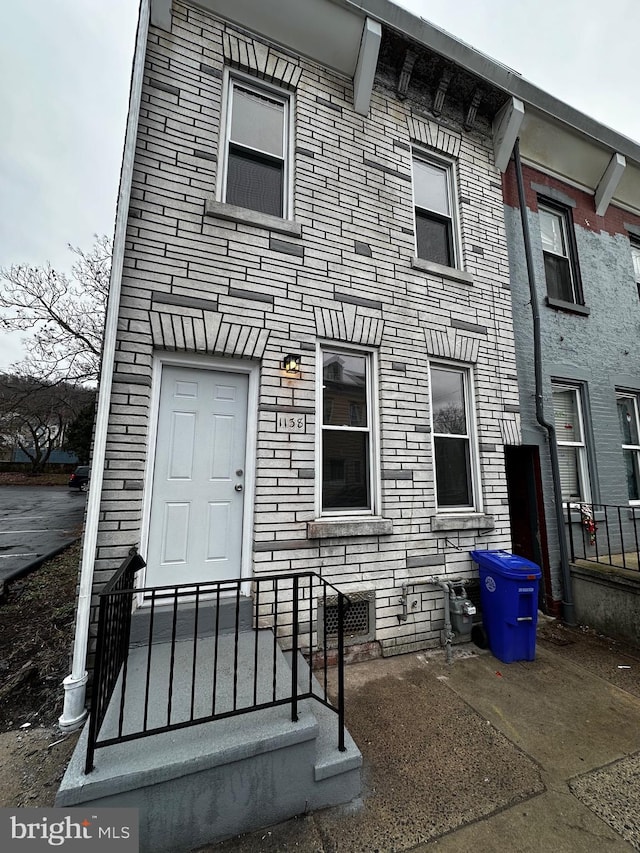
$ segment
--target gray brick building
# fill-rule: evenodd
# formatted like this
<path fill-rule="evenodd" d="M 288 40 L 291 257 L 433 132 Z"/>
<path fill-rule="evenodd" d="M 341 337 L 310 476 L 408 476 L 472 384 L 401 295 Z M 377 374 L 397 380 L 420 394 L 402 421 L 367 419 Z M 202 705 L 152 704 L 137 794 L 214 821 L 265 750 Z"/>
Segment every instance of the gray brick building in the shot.
<path fill-rule="evenodd" d="M 142 4 L 116 228 L 116 242 L 80 589 L 78 633 L 63 720 L 80 718 L 96 630 L 96 597 L 134 545 L 148 564 L 138 582 L 147 588 L 243 578 L 246 594 L 260 575 L 311 571 L 369 603 L 363 630 L 352 637 L 366 654 L 392 654 L 439 645 L 444 619 L 442 592 L 430 579 L 476 577 L 469 550 L 511 548 L 514 496 L 510 494 L 504 453 L 521 446 L 520 407 L 526 412 L 527 443 L 542 445 L 531 419 L 527 314 L 515 210 L 502 179 L 518 134 L 529 165 L 545 174 L 569 174 L 566 161 L 549 163 L 541 135 L 598 149 L 589 162 L 602 198 L 612 187 L 611 151 L 635 164 L 636 147 L 527 83 L 509 70 L 386 0 L 308 0 L 273 4 L 147 0 Z M 622 234 L 609 238 L 627 290 L 632 278 L 628 239 Z M 547 602 L 562 596 L 552 533 L 546 566 Z M 553 311 L 545 342 L 551 362 L 558 322 L 594 324 Z M 581 258 L 602 251 L 593 228 L 576 237 Z M 615 356 L 615 369 L 635 377 L 637 354 Z M 633 300 L 627 292 L 627 348 L 633 350 Z M 637 198 L 634 176 L 619 207 L 630 210 Z M 579 382 L 580 355 L 565 379 Z M 609 451 L 615 455 L 614 427 L 609 425 Z M 512 294 L 516 296 L 517 357 Z M 414 593 L 408 615 L 405 592 Z"/>

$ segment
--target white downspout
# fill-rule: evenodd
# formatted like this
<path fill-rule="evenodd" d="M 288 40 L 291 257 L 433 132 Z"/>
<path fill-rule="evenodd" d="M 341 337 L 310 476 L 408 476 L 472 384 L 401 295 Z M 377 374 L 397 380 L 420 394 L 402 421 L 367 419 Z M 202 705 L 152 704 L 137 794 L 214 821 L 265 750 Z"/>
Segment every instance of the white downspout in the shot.
<path fill-rule="evenodd" d="M 131 190 L 149 23 L 149 0 L 141 0 L 131 80 L 130 95 L 116 215 L 112 264 L 106 316 L 92 461 L 92 475 L 88 497 L 80 576 L 73 657 L 71 674 L 64 679 L 64 705 L 58 724 L 63 731 L 71 731 L 80 727 L 86 718 L 85 698 L 88 675 L 86 667 L 94 567 L 108 423 L 114 365 L 116 340 L 126 233 Z"/>

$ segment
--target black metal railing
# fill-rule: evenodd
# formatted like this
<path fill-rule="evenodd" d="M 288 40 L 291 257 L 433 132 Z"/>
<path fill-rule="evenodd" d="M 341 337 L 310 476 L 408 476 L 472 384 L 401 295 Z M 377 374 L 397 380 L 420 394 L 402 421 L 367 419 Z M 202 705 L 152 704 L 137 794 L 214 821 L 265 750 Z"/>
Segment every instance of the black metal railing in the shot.
<path fill-rule="evenodd" d="M 565 517 L 567 521 L 571 561 L 578 559 L 630 570 L 640 570 L 640 507 L 568 502 L 565 505 Z"/>
<path fill-rule="evenodd" d="M 337 713 L 339 751 L 345 751 L 344 700 L 344 614 L 350 603 L 346 595 L 314 572 L 266 575 L 255 578 L 135 589 L 133 574 L 143 563 L 138 555 L 131 555 L 99 597 L 99 622 L 85 773 L 93 770 L 95 749 L 161 733 L 281 705 L 290 705 L 291 721 L 297 721 L 299 702 L 310 698 Z M 337 633 L 328 637 L 326 619 L 318 626 L 315 609 L 322 604 L 325 614 L 329 600 L 337 606 Z M 337 643 L 335 701 L 330 698 L 329 666 L 326 651 L 331 640 Z M 132 615 L 135 597 L 147 604 Z M 308 667 L 300 658 L 301 653 L 308 661 Z"/>

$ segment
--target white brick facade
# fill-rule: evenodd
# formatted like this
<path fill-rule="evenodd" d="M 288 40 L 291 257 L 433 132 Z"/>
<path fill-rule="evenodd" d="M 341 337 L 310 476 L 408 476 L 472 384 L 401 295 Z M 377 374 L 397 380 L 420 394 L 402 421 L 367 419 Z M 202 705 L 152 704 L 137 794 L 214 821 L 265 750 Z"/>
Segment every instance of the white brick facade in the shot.
<path fill-rule="evenodd" d="M 367 118 L 353 112 L 352 81 L 271 47 L 191 6 L 173 2 L 172 34 L 151 28 L 128 229 L 95 578 L 96 590 L 105 582 L 132 546 L 144 539 L 145 470 L 149 460 L 150 407 L 154 352 L 170 351 L 247 360 L 260 364 L 254 508 L 250 548 L 253 572 L 315 570 L 345 591 L 374 588 L 376 596 L 376 637 L 387 654 L 438 644 L 443 621 L 442 592 L 419 586 L 421 607 L 400 623 L 402 583 L 436 574 L 472 576 L 469 549 L 511 547 L 503 446 L 519 441 L 518 397 L 501 186 L 488 126 L 465 131 L 455 114 L 431 117 L 410 97 L 400 101 L 383 73 L 377 78 Z M 313 538 L 316 425 L 316 341 L 356 343 L 374 350 L 377 363 L 382 519 L 386 520 L 367 534 Z M 279 228 L 262 226 L 215 203 L 224 69 L 230 65 L 285 87 L 295 95 L 293 217 Z M 482 512 L 462 517 L 436 513 L 429 403 L 429 357 L 468 365 L 474 382 Z M 411 144 L 454 158 L 464 276 L 453 278 L 416 268 L 411 172 Z M 276 415 L 284 411 L 305 415 L 305 433 L 277 432 Z M 302 352 L 301 377 L 286 378 L 280 366 L 284 353 Z"/>

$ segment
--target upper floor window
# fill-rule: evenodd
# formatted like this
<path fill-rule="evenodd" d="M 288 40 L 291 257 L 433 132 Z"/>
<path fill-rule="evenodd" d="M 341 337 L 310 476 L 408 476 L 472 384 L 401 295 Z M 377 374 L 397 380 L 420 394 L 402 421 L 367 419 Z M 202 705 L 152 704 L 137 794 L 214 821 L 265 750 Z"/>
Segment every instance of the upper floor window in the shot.
<path fill-rule="evenodd" d="M 640 242 L 633 241 L 631 244 L 631 252 L 634 271 L 634 275 L 638 290 L 639 297 L 640 295 Z"/>
<path fill-rule="evenodd" d="M 640 501 L 640 423 L 638 394 L 625 392 L 617 392 L 617 406 L 622 444 L 622 449 L 625 466 L 628 495 L 630 501 Z"/>
<path fill-rule="evenodd" d="M 322 371 L 321 393 L 323 418 L 321 427 L 320 456 L 321 509 L 324 514 L 355 512 L 373 514 L 376 497 L 375 472 L 377 467 L 375 461 L 376 438 L 374 429 L 373 392 L 373 353 L 353 349 L 324 347 L 321 349 Z"/>
<path fill-rule="evenodd" d="M 590 491 L 585 439 L 584 432 L 582 402 L 580 388 L 560 385 L 554 383 L 552 389 L 556 435 L 558 451 L 562 497 L 563 501 L 586 502 L 590 501 Z"/>
<path fill-rule="evenodd" d="M 470 373 L 468 369 L 445 365 L 431 364 L 430 379 L 437 503 L 439 508 L 476 508 L 476 497 L 474 422 L 470 385 Z"/>
<path fill-rule="evenodd" d="M 415 212 L 416 250 L 419 258 L 449 267 L 457 267 L 456 222 L 453 187 L 452 165 L 428 160 L 414 156 L 413 163 L 413 185 Z"/>
<path fill-rule="evenodd" d="M 568 303 L 583 304 L 571 210 L 543 202 L 538 208 L 548 297 Z"/>
<path fill-rule="evenodd" d="M 274 89 L 255 85 L 244 80 L 229 76 L 224 161 L 220 200 L 241 207 L 282 218 L 288 217 L 290 104 L 289 96 Z"/>

